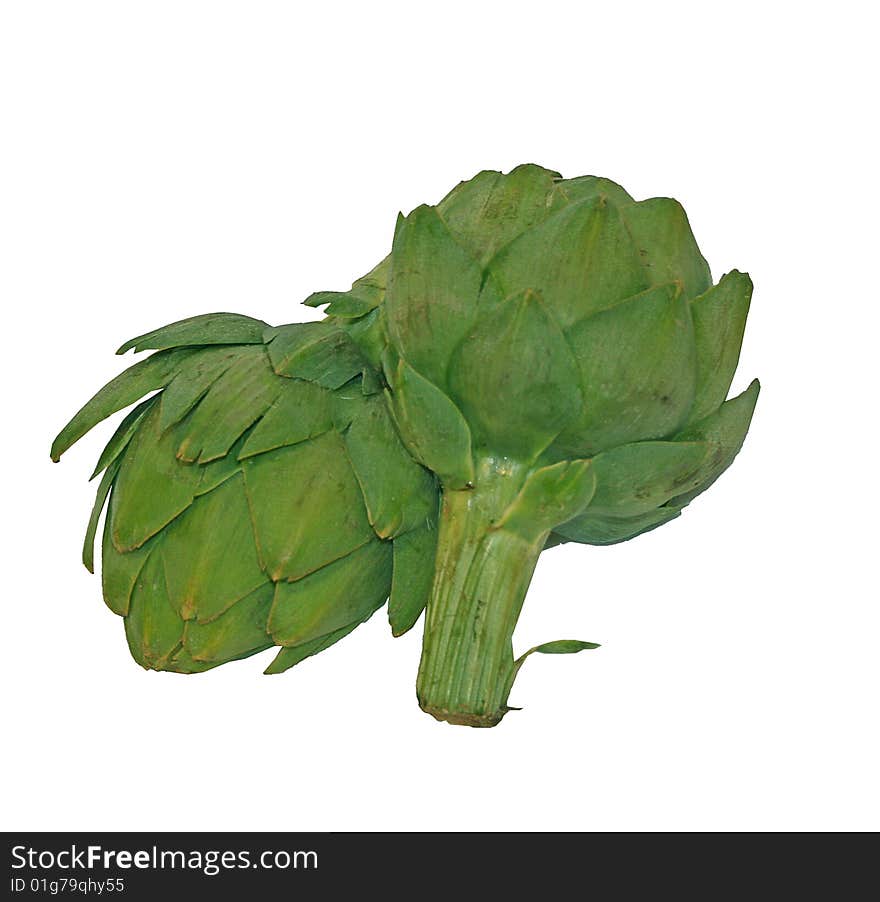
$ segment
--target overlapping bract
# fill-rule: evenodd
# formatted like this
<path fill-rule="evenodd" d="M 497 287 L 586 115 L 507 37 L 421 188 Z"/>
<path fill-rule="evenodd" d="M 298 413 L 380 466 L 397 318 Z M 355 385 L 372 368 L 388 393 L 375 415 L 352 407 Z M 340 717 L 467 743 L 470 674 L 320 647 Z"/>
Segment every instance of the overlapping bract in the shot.
<path fill-rule="evenodd" d="M 436 536 L 437 489 L 433 476 L 413 460 L 400 443 L 379 389 L 378 375 L 347 333 L 328 321 L 274 328 L 249 318 L 221 315 L 177 323 L 122 346 L 160 350 L 120 375 L 81 410 L 56 440 L 52 453 L 55 459 L 99 420 L 157 390 L 128 414 L 102 454 L 96 473 L 104 471 L 84 547 L 84 562 L 92 570 L 95 535 L 101 512 L 109 495 L 102 545 L 104 597 L 109 607 L 123 618 L 132 655 L 144 667 L 194 673 L 277 645 L 283 646 L 267 672 L 279 672 L 332 644 L 370 616 L 391 595 L 390 618 L 397 634 L 413 625 L 428 597 L 423 573 L 430 570 Z"/>
<path fill-rule="evenodd" d="M 104 596 L 111 609 L 124 617 L 131 653 L 145 667 L 194 673 L 275 645 L 283 646 L 267 672 L 278 672 L 335 643 L 390 598 L 389 615 L 396 635 L 414 625 L 432 587 L 438 491 L 469 488 L 479 459 L 508 457 L 532 471 L 519 496 L 497 526 L 528 536 L 601 545 L 620 542 L 671 520 L 729 466 L 744 441 L 759 390 L 756 381 L 740 396 L 725 401 L 737 364 L 751 293 L 749 277 L 734 270 L 714 285 L 680 204 L 665 197 L 636 202 L 618 184 L 595 176 L 568 179 L 536 166 L 521 166 L 509 173 L 482 172 L 433 206 L 422 206 L 398 220 L 391 254 L 347 292 L 318 292 L 304 303 L 327 307 L 324 321 L 276 327 L 234 313 L 195 317 L 142 336 L 119 348 L 155 351 L 102 389 L 64 429 L 52 447 L 54 460 L 101 419 L 134 404 L 100 458 L 95 474 L 103 472 L 83 554 L 90 570 L 100 513 L 109 498 L 102 545 Z"/>

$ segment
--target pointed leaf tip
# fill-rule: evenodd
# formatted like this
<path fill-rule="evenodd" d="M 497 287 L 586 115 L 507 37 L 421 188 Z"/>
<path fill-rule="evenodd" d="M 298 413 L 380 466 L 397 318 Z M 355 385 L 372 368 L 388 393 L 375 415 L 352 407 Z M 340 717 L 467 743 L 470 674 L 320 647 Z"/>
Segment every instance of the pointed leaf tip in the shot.
<path fill-rule="evenodd" d="M 717 284 L 692 300 L 690 306 L 693 320 L 696 349 L 696 391 L 688 422 L 697 422 L 717 409 L 727 396 L 739 359 L 753 288 L 751 280 L 746 274 L 733 270 L 725 275 Z"/>
<path fill-rule="evenodd" d="M 180 320 L 135 337 L 121 345 L 116 354 L 121 355 L 133 349 L 137 352 L 148 349 L 159 350 L 188 346 L 239 344 L 258 344 L 262 342 L 262 332 L 269 324 L 245 315 L 225 312 L 200 315 Z"/>
<path fill-rule="evenodd" d="M 445 377 L 450 357 L 459 341 L 465 336 L 473 320 L 483 278 L 482 268 L 455 239 L 436 209 L 424 205 L 415 209 L 400 225 L 395 235 L 391 260 L 391 277 L 383 309 L 389 336 L 398 350 L 414 368 L 442 390 L 446 387 Z"/>
<path fill-rule="evenodd" d="M 82 548 L 82 561 L 89 573 L 94 573 L 94 546 L 99 518 L 104 508 L 119 467 L 118 461 L 113 460 L 107 467 L 98 488 L 95 500 L 88 524 Z"/>
<path fill-rule="evenodd" d="M 746 390 L 739 395 L 726 401 L 712 414 L 687 428 L 674 439 L 678 441 L 705 441 L 715 446 L 715 451 L 700 483 L 689 491 L 670 500 L 667 504 L 680 508 L 687 504 L 711 486 L 715 481 L 733 462 L 743 444 L 749 429 L 760 391 L 760 382 L 755 378 Z"/>
<path fill-rule="evenodd" d="M 427 604 L 433 581 L 438 530 L 432 523 L 426 523 L 423 527 L 396 538 L 393 544 L 393 563 L 391 589 L 388 607 L 388 617 L 394 638 L 401 636 L 413 627 Z"/>
<path fill-rule="evenodd" d="M 599 644 L 580 640 L 555 640 L 531 648 L 516 660 L 509 678 L 508 688 L 512 685 L 522 666 L 530 655 L 534 653 L 549 654 L 573 654 L 585 650 L 593 650 L 601 647 Z"/>
<path fill-rule="evenodd" d="M 543 643 L 530 649 L 518 658 L 515 663 L 515 667 L 517 671 L 529 656 L 534 653 L 549 654 L 573 654 L 585 650 L 593 650 L 601 647 L 600 644 L 579 640 L 556 640 L 545 643 Z"/>
<path fill-rule="evenodd" d="M 275 658 L 263 672 L 267 675 L 276 675 L 284 672 L 299 663 L 306 658 L 325 650 L 352 632 L 362 621 L 356 621 L 331 633 L 297 645 L 281 647 Z"/>
<path fill-rule="evenodd" d="M 523 658 L 532 653 L 553 654 L 568 654 L 577 653 L 584 650 L 592 650 L 601 647 L 600 644 L 578 640 L 554 640 L 532 648 L 529 652 L 522 656 Z"/>
<path fill-rule="evenodd" d="M 52 460 L 57 462 L 64 452 L 97 424 L 114 413 L 133 404 L 151 392 L 164 388 L 177 372 L 181 362 L 198 352 L 189 348 L 160 351 L 128 368 L 101 389 L 80 409 L 55 438 L 50 452 Z"/>

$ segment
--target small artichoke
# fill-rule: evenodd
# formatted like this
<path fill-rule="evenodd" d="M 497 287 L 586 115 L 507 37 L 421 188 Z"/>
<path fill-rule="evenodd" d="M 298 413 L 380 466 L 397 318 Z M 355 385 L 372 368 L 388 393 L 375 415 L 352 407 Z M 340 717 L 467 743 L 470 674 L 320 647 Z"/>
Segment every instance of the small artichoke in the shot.
<path fill-rule="evenodd" d="M 267 673 L 278 673 L 343 638 L 387 601 L 394 635 L 408 631 L 427 607 L 417 693 L 421 707 L 441 721 L 491 727 L 504 716 L 513 679 L 528 654 L 513 657 L 512 634 L 540 551 L 565 541 L 601 545 L 624 541 L 672 520 L 731 464 L 746 436 L 759 390 L 757 381 L 737 397 L 726 400 L 739 355 L 752 289 L 749 276 L 734 270 L 714 284 L 679 203 L 665 197 L 636 202 L 616 183 L 592 176 L 570 179 L 529 164 L 504 175 L 488 170 L 459 185 L 436 206 L 422 206 L 397 221 L 391 254 L 346 292 L 317 292 L 304 303 L 326 309 L 323 321 L 274 327 L 249 317 L 220 313 L 181 321 L 130 341 L 119 350 L 155 351 L 108 384 L 66 425 L 52 447 L 54 461 L 98 421 L 135 403 L 102 454 L 95 472 L 102 474 L 82 559 L 91 570 L 97 525 L 109 495 L 102 544 L 104 598 L 123 617 L 131 654 L 145 668 L 192 673 L 280 645 Z M 597 647 L 592 643 L 561 639 L 531 650 L 562 654 Z"/>

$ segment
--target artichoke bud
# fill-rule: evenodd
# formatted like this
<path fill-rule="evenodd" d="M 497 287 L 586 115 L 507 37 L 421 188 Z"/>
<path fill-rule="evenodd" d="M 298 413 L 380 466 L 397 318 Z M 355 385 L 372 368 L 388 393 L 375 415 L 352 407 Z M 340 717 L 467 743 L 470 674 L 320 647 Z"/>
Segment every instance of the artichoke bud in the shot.
<path fill-rule="evenodd" d="M 637 203 L 613 181 L 589 176 L 567 180 L 537 166 L 522 166 L 507 175 L 486 171 L 459 185 L 435 207 L 421 206 L 397 223 L 383 314 L 392 351 L 452 401 L 467 423 L 475 453 L 501 454 L 527 461 L 586 457 L 624 443 L 666 438 L 720 402 L 737 356 L 730 348 L 741 335 L 743 304 L 729 304 L 730 296 L 742 294 L 743 279 L 729 278 L 711 290 L 709 272 L 680 204 L 664 197 Z"/>
<path fill-rule="evenodd" d="M 515 660 L 511 638 L 534 568 L 543 549 L 568 541 L 599 545 L 625 541 L 671 521 L 730 466 L 742 446 L 758 398 L 758 382 L 728 401 L 753 291 L 749 276 L 734 269 L 714 285 L 681 204 L 667 197 L 636 201 L 619 184 L 593 175 L 567 179 L 548 169 L 526 164 L 506 174 L 484 170 L 439 201 L 397 218 L 390 254 L 346 291 L 317 291 L 303 303 L 326 308 L 323 321 L 277 326 L 230 312 L 193 317 L 136 337 L 118 350 L 154 351 L 101 389 L 63 428 L 51 446 L 54 461 L 102 419 L 131 406 L 98 460 L 93 476 L 101 477 L 81 556 L 90 570 L 103 509 L 101 589 L 108 607 L 123 618 L 131 654 L 145 668 L 194 673 L 280 645 L 266 672 L 278 674 L 343 639 L 386 601 L 393 635 L 406 633 L 426 609 L 425 636 L 416 690 L 422 707 L 441 720 L 489 727 L 502 719 L 513 679 L 531 651 L 557 655 L 598 647 L 576 639 L 543 643 Z"/>

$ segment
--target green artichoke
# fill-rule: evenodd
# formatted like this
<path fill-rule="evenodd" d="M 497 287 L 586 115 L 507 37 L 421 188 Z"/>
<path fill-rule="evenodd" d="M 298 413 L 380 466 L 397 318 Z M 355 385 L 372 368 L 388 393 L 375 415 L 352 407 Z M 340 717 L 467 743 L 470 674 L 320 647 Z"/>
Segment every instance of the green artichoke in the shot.
<path fill-rule="evenodd" d="M 745 439 L 759 390 L 757 381 L 734 399 L 725 400 L 737 365 L 752 289 L 748 276 L 734 270 L 714 285 L 680 204 L 665 197 L 636 202 L 615 182 L 590 176 L 571 179 L 529 164 L 504 175 L 488 170 L 459 185 L 436 206 L 422 206 L 398 220 L 390 255 L 346 292 L 319 292 L 304 303 L 326 308 L 323 321 L 273 327 L 249 317 L 220 313 L 184 320 L 132 340 L 119 349 L 156 352 L 117 377 L 81 409 L 54 441 L 53 460 L 102 419 L 135 403 L 102 453 L 94 475 L 103 472 L 82 556 L 91 571 L 98 522 L 107 504 L 102 543 L 102 584 L 107 606 L 123 617 L 131 654 L 143 667 L 191 674 L 280 645 L 266 673 L 278 673 L 341 639 L 388 601 L 392 632 L 400 636 L 427 610 L 417 693 L 421 707 L 441 721 L 491 727 L 504 716 L 513 679 L 527 654 L 514 659 L 511 637 L 540 551 L 565 541 L 601 545 L 624 541 L 670 521 L 730 465 Z M 531 650 L 562 654 L 597 647 L 592 643 L 563 639 Z"/>

